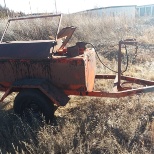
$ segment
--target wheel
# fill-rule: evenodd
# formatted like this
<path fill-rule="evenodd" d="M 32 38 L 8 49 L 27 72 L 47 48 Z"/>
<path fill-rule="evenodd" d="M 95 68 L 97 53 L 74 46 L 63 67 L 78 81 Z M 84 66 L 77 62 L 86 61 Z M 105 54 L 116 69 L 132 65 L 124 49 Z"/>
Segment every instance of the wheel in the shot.
<path fill-rule="evenodd" d="M 46 122 L 48 123 L 53 120 L 54 116 L 54 106 L 52 102 L 40 91 L 35 89 L 28 89 L 24 90 L 21 90 L 23 91 L 19 92 L 14 101 L 14 112 L 20 116 L 23 117 L 27 117 L 28 120 L 32 119 L 33 117 L 39 120 L 43 120 L 43 116 L 44 117 Z M 31 119 L 30 116 L 30 115 L 32 115 Z"/>

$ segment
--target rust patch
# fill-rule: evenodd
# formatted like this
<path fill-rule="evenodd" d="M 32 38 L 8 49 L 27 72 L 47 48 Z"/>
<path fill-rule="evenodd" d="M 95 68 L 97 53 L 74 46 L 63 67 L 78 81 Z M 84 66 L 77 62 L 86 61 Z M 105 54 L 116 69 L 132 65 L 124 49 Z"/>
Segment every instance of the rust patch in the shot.
<path fill-rule="evenodd" d="M 56 58 L 48 59 L 40 59 L 42 60 L 36 59 L 27 60 L 23 59 L 15 59 L 11 60 L 9 59 L 4 60 L 0 60 L 0 82 L 7 82 L 12 83 L 15 81 L 22 79 L 31 79 L 40 78 L 49 80 L 54 85 L 63 89 L 72 89 L 70 88 L 76 89 L 80 89 L 82 86 L 82 89 L 86 87 L 85 70 L 85 66 L 84 59 L 80 57 L 74 58 L 68 58 L 58 57 L 60 58 L 54 57 Z M 8 86 L 7 84 L 6 87 Z"/>

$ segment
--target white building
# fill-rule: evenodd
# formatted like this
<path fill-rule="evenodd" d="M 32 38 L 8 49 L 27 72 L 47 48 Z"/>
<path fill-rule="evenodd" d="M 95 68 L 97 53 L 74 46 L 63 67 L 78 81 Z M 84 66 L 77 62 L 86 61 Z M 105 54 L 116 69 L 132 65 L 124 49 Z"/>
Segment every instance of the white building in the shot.
<path fill-rule="evenodd" d="M 114 16 L 124 17 L 132 19 L 135 19 L 136 16 L 142 17 L 143 16 L 154 16 L 154 4 L 150 4 L 152 5 L 148 5 L 138 6 L 134 5 L 118 6 L 104 7 L 96 8 L 88 10 L 86 10 L 79 13 L 86 13 L 90 15 L 108 16 L 111 16 L 116 17 Z"/>
<path fill-rule="evenodd" d="M 137 12 L 136 13 L 138 14 L 136 15 L 140 17 L 145 16 L 154 16 L 154 4 L 150 4 L 152 5 L 147 5 L 137 6 L 136 8 Z"/>
<path fill-rule="evenodd" d="M 81 13 L 87 13 L 91 15 L 92 14 L 98 15 L 101 16 L 114 16 L 112 17 L 116 16 L 123 17 L 135 18 L 136 10 L 136 5 L 131 5 L 127 6 L 119 6 L 105 7 L 97 8 L 84 11 Z"/>

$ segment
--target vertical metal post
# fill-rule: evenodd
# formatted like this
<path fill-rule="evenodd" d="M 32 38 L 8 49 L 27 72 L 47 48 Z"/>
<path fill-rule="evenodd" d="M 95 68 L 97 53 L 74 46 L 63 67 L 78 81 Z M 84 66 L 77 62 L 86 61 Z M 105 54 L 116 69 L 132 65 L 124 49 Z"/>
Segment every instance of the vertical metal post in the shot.
<path fill-rule="evenodd" d="M 8 9 L 7 9 L 5 0 L 4 1 L 5 8 L 6 10 L 6 14 L 9 19 L 9 16 Z"/>
<path fill-rule="evenodd" d="M 55 40 L 57 41 L 57 36 L 59 32 L 61 24 L 62 17 L 62 13 L 60 16 L 59 23 L 56 34 Z"/>
<path fill-rule="evenodd" d="M 121 77 L 121 49 L 122 41 L 119 42 L 119 46 L 118 59 L 118 78 L 117 89 L 120 89 L 121 85 L 120 87 Z"/>
<path fill-rule="evenodd" d="M 31 14 L 32 14 L 32 10 L 30 1 L 29 0 L 29 5 Z"/>

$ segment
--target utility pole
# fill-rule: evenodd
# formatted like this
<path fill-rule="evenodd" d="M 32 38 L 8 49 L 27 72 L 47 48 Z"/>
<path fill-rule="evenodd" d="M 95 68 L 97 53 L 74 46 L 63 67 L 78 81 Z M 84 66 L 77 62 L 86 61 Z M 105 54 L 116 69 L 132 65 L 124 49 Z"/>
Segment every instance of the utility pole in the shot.
<path fill-rule="evenodd" d="M 29 0 L 29 4 L 31 15 L 32 13 L 31 4 Z"/>
<path fill-rule="evenodd" d="M 6 17 L 7 15 L 9 19 L 9 14 L 8 9 L 7 9 L 5 0 L 4 0 L 4 4 L 6 11 Z"/>
<path fill-rule="evenodd" d="M 56 0 L 55 1 L 55 9 L 57 15 L 57 5 Z"/>

